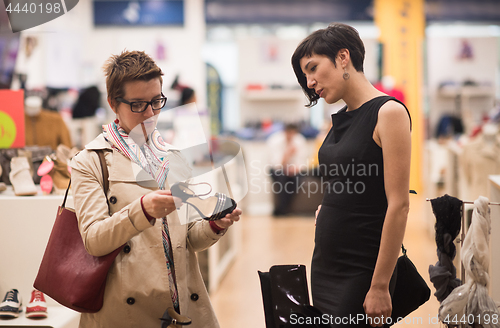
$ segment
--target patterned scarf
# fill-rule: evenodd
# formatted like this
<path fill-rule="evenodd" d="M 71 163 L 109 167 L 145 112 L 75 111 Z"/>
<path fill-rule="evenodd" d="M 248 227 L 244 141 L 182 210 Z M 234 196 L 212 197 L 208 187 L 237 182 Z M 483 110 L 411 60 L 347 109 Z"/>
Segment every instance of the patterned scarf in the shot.
<path fill-rule="evenodd" d="M 129 136 L 122 127 L 118 126 L 114 121 L 107 125 L 103 125 L 103 137 L 110 143 L 112 147 L 132 161 L 136 163 L 153 177 L 158 184 L 160 189 L 164 190 L 166 180 L 169 170 L 169 162 L 166 149 L 165 144 L 158 130 L 155 128 L 153 132 L 148 135 L 148 140 L 140 147 L 133 138 Z M 174 271 L 169 231 L 166 217 L 162 219 L 163 229 L 162 236 L 167 267 L 172 301 L 175 308 L 180 314 L 179 307 L 178 294 L 174 275 Z"/>
<path fill-rule="evenodd" d="M 107 125 L 103 125 L 103 134 L 105 139 L 110 143 L 112 147 L 137 164 L 148 173 L 157 181 L 159 188 L 163 190 L 165 186 L 165 182 L 169 171 L 169 163 L 165 144 L 158 130 L 155 128 L 153 132 L 149 134 L 148 139 L 142 146 L 139 146 L 134 139 L 129 136 L 122 127 L 118 126 L 114 121 Z"/>

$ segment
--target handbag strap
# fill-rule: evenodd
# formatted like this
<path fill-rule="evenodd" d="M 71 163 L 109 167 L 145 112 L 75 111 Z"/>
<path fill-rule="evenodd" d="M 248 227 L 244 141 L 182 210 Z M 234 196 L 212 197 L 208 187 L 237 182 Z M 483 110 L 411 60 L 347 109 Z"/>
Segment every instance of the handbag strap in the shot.
<path fill-rule="evenodd" d="M 107 193 L 109 188 L 109 174 L 107 166 L 104 155 L 104 151 L 101 149 L 96 149 L 98 150 L 94 150 L 98 155 L 102 172 L 103 176 L 103 188 L 106 200 L 108 207 L 108 213 L 110 209 L 109 201 L 107 197 Z M 62 208 L 65 208 L 65 206 L 68 194 L 71 184 L 71 178 L 68 185 L 68 186 L 66 190 L 62 205 Z"/>
<path fill-rule="evenodd" d="M 107 205 L 108 207 L 108 214 L 110 214 L 110 208 L 109 201 L 107 197 L 107 193 L 109 188 L 109 174 L 107 166 L 104 155 L 104 151 L 102 149 L 99 149 L 95 150 L 99 157 L 102 172 L 103 176 L 103 187 Z"/>
<path fill-rule="evenodd" d="M 65 205 L 69 189 L 70 189 L 71 184 L 71 180 L 70 178 L 68 186 L 65 193 L 63 201 L 61 208 L 65 208 Z"/>
<path fill-rule="evenodd" d="M 101 169 L 103 174 L 103 187 L 105 195 L 107 196 L 107 192 L 109 188 L 109 174 L 105 159 L 103 150 L 99 149 L 97 150 L 95 150 L 99 157 Z"/>
<path fill-rule="evenodd" d="M 404 244 L 402 244 L 401 249 L 402 247 L 402 252 L 404 256 L 407 256 L 407 250 L 404 246 Z M 409 193 L 413 194 L 417 194 L 418 193 L 414 190 L 410 190 Z"/>

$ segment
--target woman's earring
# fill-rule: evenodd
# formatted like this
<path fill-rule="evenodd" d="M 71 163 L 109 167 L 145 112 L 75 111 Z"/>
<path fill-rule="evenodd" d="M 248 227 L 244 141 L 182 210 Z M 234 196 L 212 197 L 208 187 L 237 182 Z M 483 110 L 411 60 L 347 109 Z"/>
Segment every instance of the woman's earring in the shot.
<path fill-rule="evenodd" d="M 118 124 L 119 123 L 119 119 L 117 117 L 114 121 L 115 124 Z"/>
<path fill-rule="evenodd" d="M 344 72 L 343 77 L 344 80 L 348 80 L 350 78 L 350 74 L 348 73 L 347 72 L 346 68 L 344 68 Z"/>

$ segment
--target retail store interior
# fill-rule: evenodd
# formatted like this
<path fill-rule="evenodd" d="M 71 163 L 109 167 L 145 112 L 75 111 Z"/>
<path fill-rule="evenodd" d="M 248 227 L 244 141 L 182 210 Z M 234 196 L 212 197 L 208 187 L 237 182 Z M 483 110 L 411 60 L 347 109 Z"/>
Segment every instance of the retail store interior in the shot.
<path fill-rule="evenodd" d="M 66 164 L 116 118 L 108 102 L 103 66 L 107 59 L 124 51 L 139 50 L 149 54 L 163 71 L 162 91 L 168 101 L 158 116 L 157 127 L 165 141 L 181 150 L 207 143 L 215 153 L 207 158 L 213 170 L 207 173 L 205 162 L 193 160 L 193 171 L 199 170 L 199 182 L 209 182 L 213 191 L 230 195 L 244 214 L 215 245 L 197 254 L 201 272 L 221 328 L 268 327 L 258 271 L 267 272 L 273 265 L 304 264 L 310 289 L 311 262 L 315 243 L 315 215 L 323 197 L 323 179 L 313 172 L 318 165 L 318 148 L 331 128 L 331 116 L 346 105 L 341 101 L 329 105 L 322 98 L 310 109 L 292 68 L 291 56 L 303 38 L 335 21 L 356 27 L 365 46 L 364 75 L 378 89 L 404 102 L 412 118 L 412 151 L 410 181 L 410 206 L 404 242 L 407 254 L 431 290 L 431 298 L 397 325 L 413 327 L 443 327 L 438 317 L 441 301 L 435 295 L 435 281 L 431 281 L 428 267 L 438 265 L 436 218 L 431 201 L 447 194 L 464 202 L 460 222 L 462 230 L 453 241 L 457 248 L 456 256 L 451 259 L 458 279 L 467 283 L 460 257 L 464 238 L 473 218 L 474 201 L 481 196 L 489 198 L 490 208 L 484 268 L 490 297 L 500 305 L 500 206 L 500 122 L 500 2 L 493 0 L 313 0 L 139 0 L 135 1 L 81 0 L 71 6 L 67 0 L 63 13 L 35 26 L 13 26 L 14 15 L 0 2 L 0 297 L 16 288 L 26 307 L 32 297 L 33 286 L 55 218 L 70 179 Z M 280 208 L 280 187 L 270 172 L 284 146 L 275 138 L 289 128 L 300 142 L 300 169 L 303 173 L 293 195 Z M 48 317 L 32 321 L 23 312 L 15 319 L 0 318 L 0 327 L 78 327 L 80 313 L 67 309 L 46 295 Z M 24 165 L 30 170 L 33 187 L 24 185 L 17 191 L 9 177 Z M 193 97 L 187 103 L 182 100 L 188 90 Z M 12 158 L 27 158 L 16 166 Z M 73 206 L 71 191 L 66 205 Z"/>

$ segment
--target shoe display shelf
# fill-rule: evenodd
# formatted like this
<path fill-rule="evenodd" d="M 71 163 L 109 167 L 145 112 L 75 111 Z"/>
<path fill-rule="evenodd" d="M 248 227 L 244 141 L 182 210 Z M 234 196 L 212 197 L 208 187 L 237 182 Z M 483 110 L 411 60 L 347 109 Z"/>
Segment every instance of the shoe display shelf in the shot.
<path fill-rule="evenodd" d="M 78 327 L 79 319 L 79 313 L 66 308 L 62 306 L 49 306 L 47 312 L 49 317 L 41 319 L 30 319 L 25 316 L 26 308 L 23 304 L 23 312 L 20 313 L 18 318 L 12 319 L 0 319 L 0 327 L 32 327 L 55 328 L 63 327 L 66 328 L 74 327 Z"/>
<path fill-rule="evenodd" d="M 11 186 L 6 190 L 0 193 L 0 250 L 0 264 L 0 295 L 3 295 L 12 288 L 18 289 L 21 295 L 23 303 L 23 310 L 17 319 L 0 319 L 0 327 L 37 327 L 74 328 L 78 327 L 80 314 L 62 306 L 46 295 L 48 318 L 44 319 L 29 319 L 25 317 L 25 312 L 33 287 L 33 283 L 36 277 L 55 218 L 58 207 L 62 204 L 63 196 L 59 195 L 43 195 L 39 187 L 37 195 L 33 196 L 15 196 Z M 73 204 L 72 197 L 68 197 L 67 206 L 72 208 Z"/>

